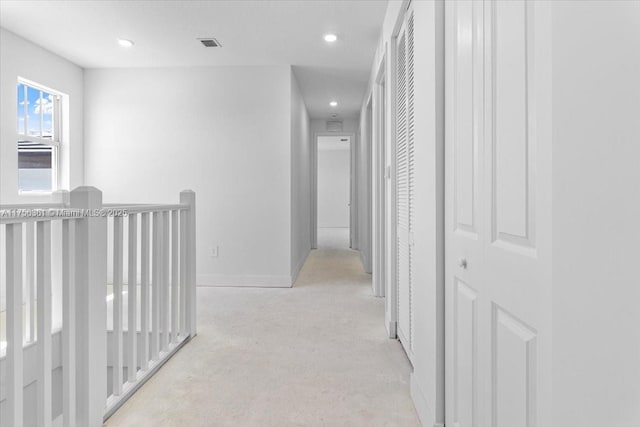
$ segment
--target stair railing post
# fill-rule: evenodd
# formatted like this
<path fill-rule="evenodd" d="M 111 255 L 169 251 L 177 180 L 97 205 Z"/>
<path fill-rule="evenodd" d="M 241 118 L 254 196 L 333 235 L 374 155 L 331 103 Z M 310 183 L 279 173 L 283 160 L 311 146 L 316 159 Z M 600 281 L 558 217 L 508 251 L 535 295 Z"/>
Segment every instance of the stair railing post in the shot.
<path fill-rule="evenodd" d="M 188 210 L 183 211 L 183 215 L 186 215 L 186 230 L 180 231 L 186 234 L 186 246 L 185 244 L 186 253 L 184 258 L 186 262 L 185 269 L 185 281 L 187 297 L 186 305 L 187 323 L 187 329 L 191 337 L 195 336 L 197 332 L 196 317 L 196 195 L 194 191 L 190 190 L 185 190 L 180 193 L 180 203 L 189 206 Z"/>
<path fill-rule="evenodd" d="M 76 220 L 75 244 L 76 314 L 76 367 L 77 402 L 76 409 L 78 426 L 95 427 L 102 426 L 107 394 L 107 336 L 106 325 L 107 263 L 107 222 L 105 217 L 101 216 L 102 200 L 102 192 L 94 187 L 78 187 L 70 193 L 70 208 L 83 210 L 83 217 Z"/>

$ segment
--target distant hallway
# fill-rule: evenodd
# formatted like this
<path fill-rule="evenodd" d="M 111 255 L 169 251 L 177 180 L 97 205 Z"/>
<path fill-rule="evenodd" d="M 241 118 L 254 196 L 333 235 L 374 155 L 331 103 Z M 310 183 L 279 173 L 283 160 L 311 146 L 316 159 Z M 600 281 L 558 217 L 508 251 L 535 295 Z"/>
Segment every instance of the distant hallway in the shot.
<path fill-rule="evenodd" d="M 347 227 L 331 227 L 333 228 L 325 227 L 318 227 L 318 238 L 317 243 L 319 249 L 348 249 L 350 246 L 350 235 L 349 237 L 350 229 Z"/>
<path fill-rule="evenodd" d="M 106 426 L 246 426 L 387 425 L 418 426 L 419 422 L 409 392 L 410 366 L 398 341 L 387 339 L 384 324 L 384 300 L 371 296 L 370 275 L 364 273 L 357 252 L 346 249 L 320 249 L 312 251 L 294 287 L 290 289 L 240 288 L 198 288 L 199 335 L 186 346 L 107 422 Z"/>

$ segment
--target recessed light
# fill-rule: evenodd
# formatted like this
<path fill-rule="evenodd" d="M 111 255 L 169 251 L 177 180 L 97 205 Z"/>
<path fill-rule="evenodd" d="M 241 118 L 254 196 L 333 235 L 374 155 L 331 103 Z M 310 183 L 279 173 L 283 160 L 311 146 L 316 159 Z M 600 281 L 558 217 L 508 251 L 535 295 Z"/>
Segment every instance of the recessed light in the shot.
<path fill-rule="evenodd" d="M 336 101 L 332 101 L 329 103 L 331 107 L 335 107 L 339 104 Z"/>
<path fill-rule="evenodd" d="M 131 40 L 125 39 L 118 39 L 118 44 L 123 47 L 130 47 L 134 46 L 135 43 Z"/>
<path fill-rule="evenodd" d="M 332 43 L 336 41 L 337 41 L 337 36 L 334 34 L 327 34 L 325 35 L 324 36 L 324 40 L 327 42 Z"/>

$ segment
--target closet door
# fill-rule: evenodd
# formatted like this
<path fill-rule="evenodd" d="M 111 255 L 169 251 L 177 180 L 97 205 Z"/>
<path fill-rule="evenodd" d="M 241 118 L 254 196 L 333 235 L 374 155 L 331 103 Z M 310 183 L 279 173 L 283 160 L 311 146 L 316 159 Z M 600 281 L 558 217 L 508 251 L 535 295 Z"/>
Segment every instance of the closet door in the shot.
<path fill-rule="evenodd" d="M 549 6 L 546 1 L 448 1 L 446 12 L 446 75 L 451 76 L 446 83 L 445 223 L 446 255 L 445 304 L 447 425 L 460 426 L 532 427 L 550 425 L 551 369 L 551 179 L 550 80 Z"/>
<path fill-rule="evenodd" d="M 412 281 L 413 254 L 412 247 L 413 243 L 412 228 L 413 219 L 414 168 L 414 98 L 413 45 L 413 12 L 408 11 L 406 20 L 397 38 L 396 61 L 396 74 L 397 78 L 396 95 L 396 175 L 397 225 L 396 229 L 397 241 L 397 268 L 398 300 L 398 336 L 409 358 L 413 358 L 413 342 Z"/>
<path fill-rule="evenodd" d="M 446 397 L 447 423 L 459 427 L 485 426 L 479 419 L 479 400 L 482 394 L 479 384 L 480 362 L 478 337 L 480 316 L 479 300 L 483 279 L 483 240 L 487 231 L 483 228 L 484 200 L 481 196 L 482 156 L 484 149 L 483 119 L 484 115 L 483 90 L 483 5 L 482 1 L 447 1 L 445 12 L 446 43 L 445 50 L 446 73 L 445 86 L 445 260 L 445 285 Z"/>

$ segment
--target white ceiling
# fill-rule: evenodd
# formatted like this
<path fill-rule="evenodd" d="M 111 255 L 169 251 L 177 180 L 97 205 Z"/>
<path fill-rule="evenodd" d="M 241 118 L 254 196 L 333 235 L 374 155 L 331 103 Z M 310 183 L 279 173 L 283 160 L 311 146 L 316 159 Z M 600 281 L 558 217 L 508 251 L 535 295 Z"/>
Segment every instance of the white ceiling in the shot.
<path fill-rule="evenodd" d="M 49 1 L 1 0 L 0 5 L 0 26 L 29 40 L 85 68 L 134 67 L 175 67 L 241 65 L 292 65 L 310 114 L 314 118 L 328 118 L 334 112 L 341 117 L 355 117 L 359 112 L 388 0 L 349 0 L 316 1 L 312 0 L 256 1 L 145 1 L 81 0 Z M 223 48 L 205 48 L 195 39 L 215 36 L 221 43 Z M 121 48 L 116 41 L 119 37 L 135 41 L 135 46 L 129 49 Z M 335 33 L 340 38 L 333 45 L 322 40 L 324 33 Z M 336 109 L 328 105 L 334 98 L 339 104 Z"/>

